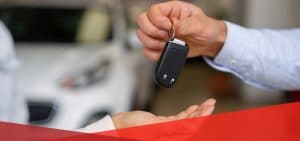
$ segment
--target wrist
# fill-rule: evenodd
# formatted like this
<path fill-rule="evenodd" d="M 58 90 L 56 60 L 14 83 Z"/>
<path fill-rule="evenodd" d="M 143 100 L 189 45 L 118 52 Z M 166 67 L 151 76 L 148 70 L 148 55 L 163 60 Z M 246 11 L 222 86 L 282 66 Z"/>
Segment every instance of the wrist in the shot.
<path fill-rule="evenodd" d="M 215 20 L 215 26 L 212 28 L 216 28 L 217 32 L 216 36 L 215 41 L 209 48 L 208 57 L 215 58 L 219 53 L 223 47 L 227 36 L 227 28 L 225 22 L 222 20 Z"/>
<path fill-rule="evenodd" d="M 218 20 L 217 22 L 219 29 L 220 32 L 218 37 L 218 41 L 220 44 L 219 48 L 222 48 L 225 42 L 227 35 L 227 28 L 225 22 L 222 20 Z"/>
<path fill-rule="evenodd" d="M 116 129 L 118 129 L 122 127 L 120 120 L 120 115 L 121 117 L 120 113 L 115 114 L 113 117 L 112 115 L 112 120 L 114 125 Z"/>

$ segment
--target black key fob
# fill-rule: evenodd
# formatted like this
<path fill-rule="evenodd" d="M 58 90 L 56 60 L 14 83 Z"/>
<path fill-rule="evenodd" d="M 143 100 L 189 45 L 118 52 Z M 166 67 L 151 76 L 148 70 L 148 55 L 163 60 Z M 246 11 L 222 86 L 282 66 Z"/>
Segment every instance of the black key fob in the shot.
<path fill-rule="evenodd" d="M 179 75 L 183 68 L 188 54 L 188 45 L 184 42 L 180 40 L 176 39 L 171 39 L 173 40 L 168 41 L 165 48 L 161 55 L 154 74 L 154 83 L 161 87 L 169 88 L 175 85 L 177 78 L 178 80 Z"/>

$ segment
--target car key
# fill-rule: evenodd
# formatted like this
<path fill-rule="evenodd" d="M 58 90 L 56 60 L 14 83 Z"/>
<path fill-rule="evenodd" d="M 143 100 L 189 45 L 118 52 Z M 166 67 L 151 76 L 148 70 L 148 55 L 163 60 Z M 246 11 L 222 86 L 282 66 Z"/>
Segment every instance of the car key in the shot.
<path fill-rule="evenodd" d="M 173 30 L 171 38 L 167 43 L 161 55 L 154 74 L 154 81 L 158 86 L 168 88 L 174 86 L 179 76 L 179 75 L 183 68 L 188 54 L 188 46 L 185 42 L 175 38 L 175 31 L 173 26 L 172 28 Z"/>

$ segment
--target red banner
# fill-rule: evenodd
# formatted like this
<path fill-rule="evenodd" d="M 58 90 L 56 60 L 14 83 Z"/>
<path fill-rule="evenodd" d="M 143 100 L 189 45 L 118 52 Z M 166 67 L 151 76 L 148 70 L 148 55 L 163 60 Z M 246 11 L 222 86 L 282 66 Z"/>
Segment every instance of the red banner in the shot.
<path fill-rule="evenodd" d="M 99 134 L 103 135 L 109 135 L 118 134 L 119 137 L 141 140 L 150 140 L 193 141 L 203 140 L 204 141 L 300 141 L 300 102 L 294 103 L 255 109 L 241 111 L 214 115 L 207 117 L 188 119 L 177 121 L 137 127 L 102 133 Z"/>
<path fill-rule="evenodd" d="M 0 141 L 37 141 L 44 140 L 67 141 L 77 141 L 81 140 L 98 141 L 121 141 L 130 139 L 134 140 L 165 141 L 169 140 L 174 141 L 196 141 L 200 140 L 207 141 L 300 141 L 300 102 L 296 103 L 293 103 L 267 107 L 227 113 L 210 116 L 206 117 L 189 119 L 150 125 L 129 128 L 93 134 L 87 134 L 75 132 L 32 126 L 7 123 L 3 122 L 0 123 Z"/>

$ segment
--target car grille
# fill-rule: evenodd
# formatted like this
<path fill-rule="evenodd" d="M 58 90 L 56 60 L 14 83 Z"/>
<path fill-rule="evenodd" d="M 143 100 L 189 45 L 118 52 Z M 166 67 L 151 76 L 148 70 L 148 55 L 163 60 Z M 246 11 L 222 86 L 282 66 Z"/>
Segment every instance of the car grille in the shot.
<path fill-rule="evenodd" d="M 55 105 L 53 103 L 49 102 L 43 102 L 29 101 L 28 103 L 27 101 L 29 112 L 29 122 L 32 124 L 40 124 L 50 122 L 53 117 L 54 117 L 56 110 Z"/>

